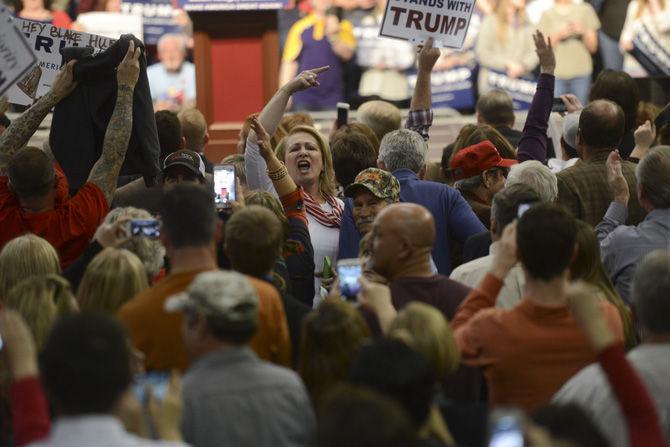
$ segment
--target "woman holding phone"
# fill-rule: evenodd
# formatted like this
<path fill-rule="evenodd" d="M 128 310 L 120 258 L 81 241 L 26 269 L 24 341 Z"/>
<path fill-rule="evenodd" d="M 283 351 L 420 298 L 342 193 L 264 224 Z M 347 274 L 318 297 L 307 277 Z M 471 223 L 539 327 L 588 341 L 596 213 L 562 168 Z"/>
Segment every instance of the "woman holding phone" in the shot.
<path fill-rule="evenodd" d="M 324 261 L 327 257 L 334 263 L 337 254 L 343 202 L 335 196 L 335 179 L 331 154 L 328 144 L 314 127 L 306 126 L 297 126 L 290 131 L 287 136 L 280 141 L 276 150 L 276 157 L 283 163 L 276 169 L 269 167 L 260 152 L 256 133 L 252 129 L 247 139 L 245 156 L 248 190 L 259 189 L 276 193 L 272 180 L 287 175 L 304 190 L 305 198 L 304 205 L 307 213 L 309 233 L 314 250 L 314 260 L 316 272 L 314 304 L 317 304 L 321 296 L 320 287 L 324 269 Z M 289 100 L 294 93 L 319 86 L 318 75 L 330 68 L 326 66 L 305 71 L 279 89 L 259 115 L 258 121 L 270 136 L 274 134 L 281 120 Z"/>

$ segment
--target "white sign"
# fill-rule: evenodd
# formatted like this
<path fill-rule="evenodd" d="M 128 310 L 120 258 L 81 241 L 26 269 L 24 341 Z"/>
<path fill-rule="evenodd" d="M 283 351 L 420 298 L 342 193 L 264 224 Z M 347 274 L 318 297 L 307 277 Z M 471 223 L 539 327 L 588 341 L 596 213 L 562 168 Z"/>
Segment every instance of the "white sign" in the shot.
<path fill-rule="evenodd" d="M 83 31 L 106 37 L 117 39 L 123 34 L 132 34 L 139 39 L 143 41 L 143 19 L 142 15 L 136 14 L 129 14 L 109 12 L 89 12 L 77 15 L 77 23 Z"/>
<path fill-rule="evenodd" d="M 94 48 L 94 54 L 106 50 L 117 40 L 109 38 L 71 30 L 62 29 L 46 23 L 31 21 L 15 17 L 14 22 L 16 28 L 26 36 L 29 48 L 37 58 L 37 65 L 23 78 L 8 90 L 9 103 L 24 105 L 32 105 L 34 101 L 48 92 L 55 78 L 63 63 L 60 49 L 71 46 L 90 47 Z"/>
<path fill-rule="evenodd" d="M 433 37 L 434 46 L 460 49 L 463 45 L 475 4 L 475 0 L 388 0 L 379 36 L 400 39 L 410 41 L 416 44 L 424 44 L 429 37 Z"/>
<path fill-rule="evenodd" d="M 19 80 L 23 78 L 26 74 L 35 64 L 37 59 L 27 41 L 21 33 L 14 25 L 11 13 L 7 10 L 5 6 L 0 5 L 0 96 Z"/>

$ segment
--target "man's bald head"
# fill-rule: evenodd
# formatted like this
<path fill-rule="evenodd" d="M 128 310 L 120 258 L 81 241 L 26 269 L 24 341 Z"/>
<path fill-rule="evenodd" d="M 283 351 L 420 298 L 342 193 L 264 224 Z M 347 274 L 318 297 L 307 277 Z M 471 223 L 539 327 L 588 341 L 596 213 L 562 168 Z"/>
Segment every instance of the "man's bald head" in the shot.
<path fill-rule="evenodd" d="M 381 225 L 387 227 L 390 231 L 395 231 L 398 236 L 404 239 L 411 245 L 416 248 L 429 248 L 431 251 L 435 240 L 435 225 L 434 220 L 430 211 L 421 205 L 410 203 L 396 203 L 388 206 L 380 212 L 378 218 Z"/>
<path fill-rule="evenodd" d="M 578 139 L 578 144 L 582 149 L 587 148 L 594 150 L 607 149 L 612 149 L 618 147 L 624 135 L 625 123 L 625 116 L 623 111 L 620 106 L 613 102 L 608 100 L 595 100 L 587 105 L 581 112 L 579 120 Z"/>

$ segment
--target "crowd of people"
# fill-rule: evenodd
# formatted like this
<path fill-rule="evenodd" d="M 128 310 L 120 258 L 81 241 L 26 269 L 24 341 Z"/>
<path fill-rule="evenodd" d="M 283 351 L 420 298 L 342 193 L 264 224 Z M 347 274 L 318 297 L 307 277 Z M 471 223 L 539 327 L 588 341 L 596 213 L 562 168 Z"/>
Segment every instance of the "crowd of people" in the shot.
<path fill-rule="evenodd" d="M 213 163 L 204 154 L 209 139 L 206 120 L 197 109 L 155 112 L 135 106 L 145 55 L 132 39 L 123 42 L 125 55 L 115 71 L 114 105 L 87 178 L 76 188 L 65 173 L 70 168 L 47 143 L 42 148 L 25 146 L 50 110 L 78 92 L 74 60 L 63 67 L 48 94 L 3 128 L 0 137 L 0 422 L 0 445 L 17 446 L 361 446 L 665 446 L 670 444 L 670 388 L 665 378 L 670 369 L 670 147 L 648 112 L 620 88 L 633 80 L 621 71 L 599 76 L 585 105 L 575 96 L 564 96 L 569 113 L 561 140 L 564 156 L 549 161 L 547 126 L 560 76 L 560 43 L 538 31 L 528 37 L 541 69 L 523 132 L 513 133 L 513 100 L 498 89 L 479 99 L 476 124 L 465 126 L 441 157 L 445 183 L 427 180 L 426 156 L 432 123 L 431 77 L 443 54 L 429 40 L 416 51 L 418 73 L 404 126 L 397 105 L 376 99 L 360 105 L 357 121 L 334 126 L 330 135 L 321 135 L 308 113 L 288 114 L 289 105 L 319 97 L 333 65 L 285 69 L 288 79 L 259 113 L 250 116 L 240 134 L 239 153 Z M 161 179 L 153 186 L 145 179 L 120 176 L 125 160 L 139 152 L 135 123 L 155 121 L 160 151 Z M 215 204 L 213 175 L 219 164 L 235 166 L 237 196 L 224 207 Z M 354 285 L 337 265 L 359 268 Z M 67 122 L 79 123 L 75 113 L 51 124 Z M 316 26 L 311 18 L 300 27 Z"/>

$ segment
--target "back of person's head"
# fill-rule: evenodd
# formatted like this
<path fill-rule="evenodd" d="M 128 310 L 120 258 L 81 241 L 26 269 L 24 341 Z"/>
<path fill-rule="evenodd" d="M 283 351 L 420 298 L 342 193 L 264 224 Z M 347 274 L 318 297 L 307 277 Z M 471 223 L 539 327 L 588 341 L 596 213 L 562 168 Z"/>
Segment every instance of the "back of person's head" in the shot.
<path fill-rule="evenodd" d="M 78 314 L 61 318 L 55 325 L 48 337 L 40 357 L 41 379 L 51 403 L 60 415 L 69 416 L 111 413 L 119 400 L 131 384 L 132 378 L 129 341 L 120 323 L 110 317 L 96 314 Z"/>
<path fill-rule="evenodd" d="M 357 120 L 371 128 L 380 142 L 385 135 L 393 131 L 401 128 L 401 114 L 399 109 L 395 106 L 387 102 L 378 100 L 364 102 L 357 110 Z"/>
<path fill-rule="evenodd" d="M 337 383 L 347 380 L 351 366 L 361 347 L 370 335 L 368 327 L 360 313 L 350 303 L 337 299 L 327 299 L 315 309 L 305 316 L 302 323 L 300 354 L 298 370 L 313 401 L 317 402 L 324 393 Z"/>
<path fill-rule="evenodd" d="M 640 94 L 636 83 L 630 75 L 622 71 L 602 70 L 591 88 L 589 100 L 593 101 L 601 99 L 609 100 L 617 104 L 622 108 L 625 118 L 624 133 L 633 130 L 636 124 L 637 113 Z"/>
<path fill-rule="evenodd" d="M 655 119 L 662 110 L 659 106 L 651 102 L 645 101 L 640 101 L 638 104 L 636 116 L 635 127 L 636 128 L 648 121 L 654 122 Z"/>
<path fill-rule="evenodd" d="M 203 114 L 198 109 L 192 108 L 183 110 L 177 115 L 181 125 L 182 132 L 185 142 L 185 148 L 198 152 L 202 152 L 206 143 L 207 129 L 207 123 Z"/>
<path fill-rule="evenodd" d="M 515 120 L 513 103 L 511 97 L 503 90 L 497 89 L 493 89 L 480 96 L 476 104 L 476 111 L 479 122 L 493 126 L 513 126 Z"/>
<path fill-rule="evenodd" d="M 25 279 L 12 288 L 6 299 L 6 307 L 17 311 L 25 321 L 33 336 L 38 352 L 43 348 L 48 335 L 58 318 L 77 312 L 77 303 L 70 289 L 69 283 L 63 278 L 54 274 L 35 276 Z"/>
<path fill-rule="evenodd" d="M 556 175 L 549 168 L 538 161 L 534 160 L 528 160 L 511 167 L 506 180 L 506 188 L 516 184 L 524 184 L 530 187 L 538 193 L 542 201 L 550 203 L 555 202 L 558 196 L 558 184 Z"/>
<path fill-rule="evenodd" d="M 257 205 L 250 205 L 234 213 L 227 222 L 225 228 L 225 250 L 233 268 L 242 273 L 257 277 L 262 277 L 272 271 L 276 261 L 280 255 L 284 241 L 284 230 L 281 223 L 274 213 L 265 207 Z"/>
<path fill-rule="evenodd" d="M 453 174 L 451 170 L 450 162 L 455 148 L 455 143 L 449 143 L 443 150 L 440 165 L 443 176 L 447 184 L 453 184 L 454 182 Z"/>
<path fill-rule="evenodd" d="M 258 190 L 253 190 L 248 192 L 244 196 L 245 205 L 257 205 L 268 209 L 274 213 L 274 214 L 279 220 L 282 226 L 284 241 L 287 239 L 290 226 L 288 219 L 286 216 L 283 206 L 277 197 L 268 191 Z"/>
<path fill-rule="evenodd" d="M 526 204 L 534 204 L 542 201 L 540 195 L 531 187 L 522 183 L 518 183 L 504 188 L 495 195 L 492 202 L 491 214 L 495 224 L 495 234 L 500 237 L 503 233 L 505 227 L 517 219 L 520 206 Z"/>
<path fill-rule="evenodd" d="M 163 110 L 155 112 L 155 117 L 161 155 L 161 162 L 170 154 L 182 149 L 183 143 L 183 136 L 181 123 L 176 113 L 168 110 Z"/>
<path fill-rule="evenodd" d="M 216 216 L 213 193 L 200 184 L 188 182 L 178 184 L 163 193 L 160 202 L 160 212 L 162 224 L 161 231 L 161 237 L 175 249 L 186 247 L 201 247 L 208 246 L 213 242 L 216 228 Z"/>
<path fill-rule="evenodd" d="M 314 120 L 309 113 L 305 112 L 294 112 L 296 113 L 286 114 L 281 118 L 280 125 L 282 127 L 285 134 L 289 132 L 294 128 L 298 126 L 305 126 L 314 127 L 315 125 Z"/>
<path fill-rule="evenodd" d="M 355 133 L 362 134 L 370 143 L 374 149 L 377 155 L 379 151 L 380 141 L 377 136 L 371 128 L 365 124 L 360 122 L 352 122 L 343 125 L 339 128 L 337 130 L 331 142 L 331 146 L 337 139 L 343 136 L 348 134 Z"/>
<path fill-rule="evenodd" d="M 331 148 L 336 179 L 341 186 L 345 187 L 353 183 L 357 175 L 366 168 L 376 167 L 377 153 L 366 137 L 362 134 L 355 132 L 351 132 L 337 137 L 334 141 Z"/>
<path fill-rule="evenodd" d="M 384 163 L 385 169 L 391 172 L 400 169 L 410 169 L 417 174 L 425 165 L 426 155 L 428 150 L 428 146 L 422 137 L 416 132 L 406 129 L 400 129 L 388 133 L 381 141 L 378 161 Z"/>
<path fill-rule="evenodd" d="M 624 113 L 620 106 L 613 102 L 608 100 L 597 100 L 590 103 L 581 111 L 579 119 L 578 141 L 577 146 L 580 143 L 594 149 L 602 149 L 607 148 L 612 149 L 619 146 L 625 131 L 625 118 Z"/>
<path fill-rule="evenodd" d="M 416 445 L 416 432 L 405 410 L 394 400 L 370 389 L 351 385 L 339 385 L 325 395 L 317 410 L 317 442 L 319 447 L 411 447 Z"/>
<path fill-rule="evenodd" d="M 7 175 L 12 189 L 19 199 L 30 199 L 43 197 L 54 190 L 56 178 L 53 164 L 53 160 L 48 154 L 36 147 L 26 147 L 11 157 L 7 165 Z"/>
<path fill-rule="evenodd" d="M 57 252 L 49 242 L 33 234 L 27 234 L 8 241 L 0 252 L 0 299 L 6 297 L 12 287 L 29 276 L 41 276 L 51 274 L 59 275 L 61 271 L 59 259 Z"/>
<path fill-rule="evenodd" d="M 575 404 L 569 404 L 565 405 L 549 405 L 542 408 L 535 412 L 532 417 L 534 423 L 546 429 L 552 436 L 555 440 L 569 442 L 571 446 L 578 447 L 608 447 L 609 443 L 589 414 L 585 412 L 583 408 Z"/>
<path fill-rule="evenodd" d="M 353 364 L 351 372 L 351 381 L 356 384 L 367 386 L 399 401 L 410 416 L 416 427 L 421 427 L 425 423 L 433 399 L 435 378 L 433 371 L 429 362 L 420 354 L 401 341 L 392 339 L 380 339 L 363 347 Z"/>
<path fill-rule="evenodd" d="M 641 190 L 644 198 L 647 201 L 656 209 L 665 209 L 670 208 L 670 147 L 654 147 L 645 157 L 641 159 L 636 168 L 636 175 L 638 186 Z"/>
<path fill-rule="evenodd" d="M 470 124 L 464 126 L 461 129 L 454 143 L 454 146 L 449 163 L 450 167 L 454 156 L 461 150 L 487 140 L 491 142 L 496 148 L 503 159 L 516 159 L 516 153 L 515 149 L 509 142 L 500 132 L 490 125 L 486 124 Z"/>
<path fill-rule="evenodd" d="M 164 265 L 165 248 L 159 239 L 153 238 L 141 234 L 130 237 L 115 247 L 125 249 L 136 255 L 140 260 L 144 266 L 147 276 L 150 281 L 159 274 Z M 113 224 L 122 219 L 152 220 L 155 218 L 146 210 L 133 207 L 119 207 L 111 210 L 105 217 L 103 224 Z"/>
<path fill-rule="evenodd" d="M 233 154 L 229 155 L 222 159 L 221 164 L 231 164 L 235 166 L 235 171 L 236 177 L 239 181 L 243 189 L 245 189 L 247 185 L 246 169 L 245 160 L 245 156 L 242 152 L 242 154 Z"/>
<path fill-rule="evenodd" d="M 437 380 L 441 380 L 456 370 L 459 365 L 460 355 L 450 325 L 442 313 L 434 307 L 420 302 L 413 302 L 401 310 L 393 321 L 388 332 L 389 336 L 404 342 L 421 354 L 430 362 Z"/>
<path fill-rule="evenodd" d="M 564 159 L 578 158 L 576 138 L 579 128 L 579 122 L 580 112 L 575 112 L 565 116 L 563 121 L 561 139 L 561 147 L 564 153 Z"/>
<path fill-rule="evenodd" d="M 656 250 L 645 257 L 636 270 L 632 287 L 633 303 L 641 325 L 646 332 L 653 334 L 666 335 L 670 334 L 670 249 Z"/>
<path fill-rule="evenodd" d="M 527 272 L 533 279 L 548 281 L 560 276 L 564 273 L 571 263 L 575 250 L 577 227 L 574 219 L 568 212 L 558 205 L 541 203 L 530 207 L 518 221 L 517 230 L 517 244 L 520 261 Z"/>
<path fill-rule="evenodd" d="M 114 315 L 122 305 L 149 287 L 146 271 L 140 259 L 129 250 L 109 247 L 96 255 L 86 269 L 77 292 L 77 297 L 82 311 L 91 311 Z"/>

